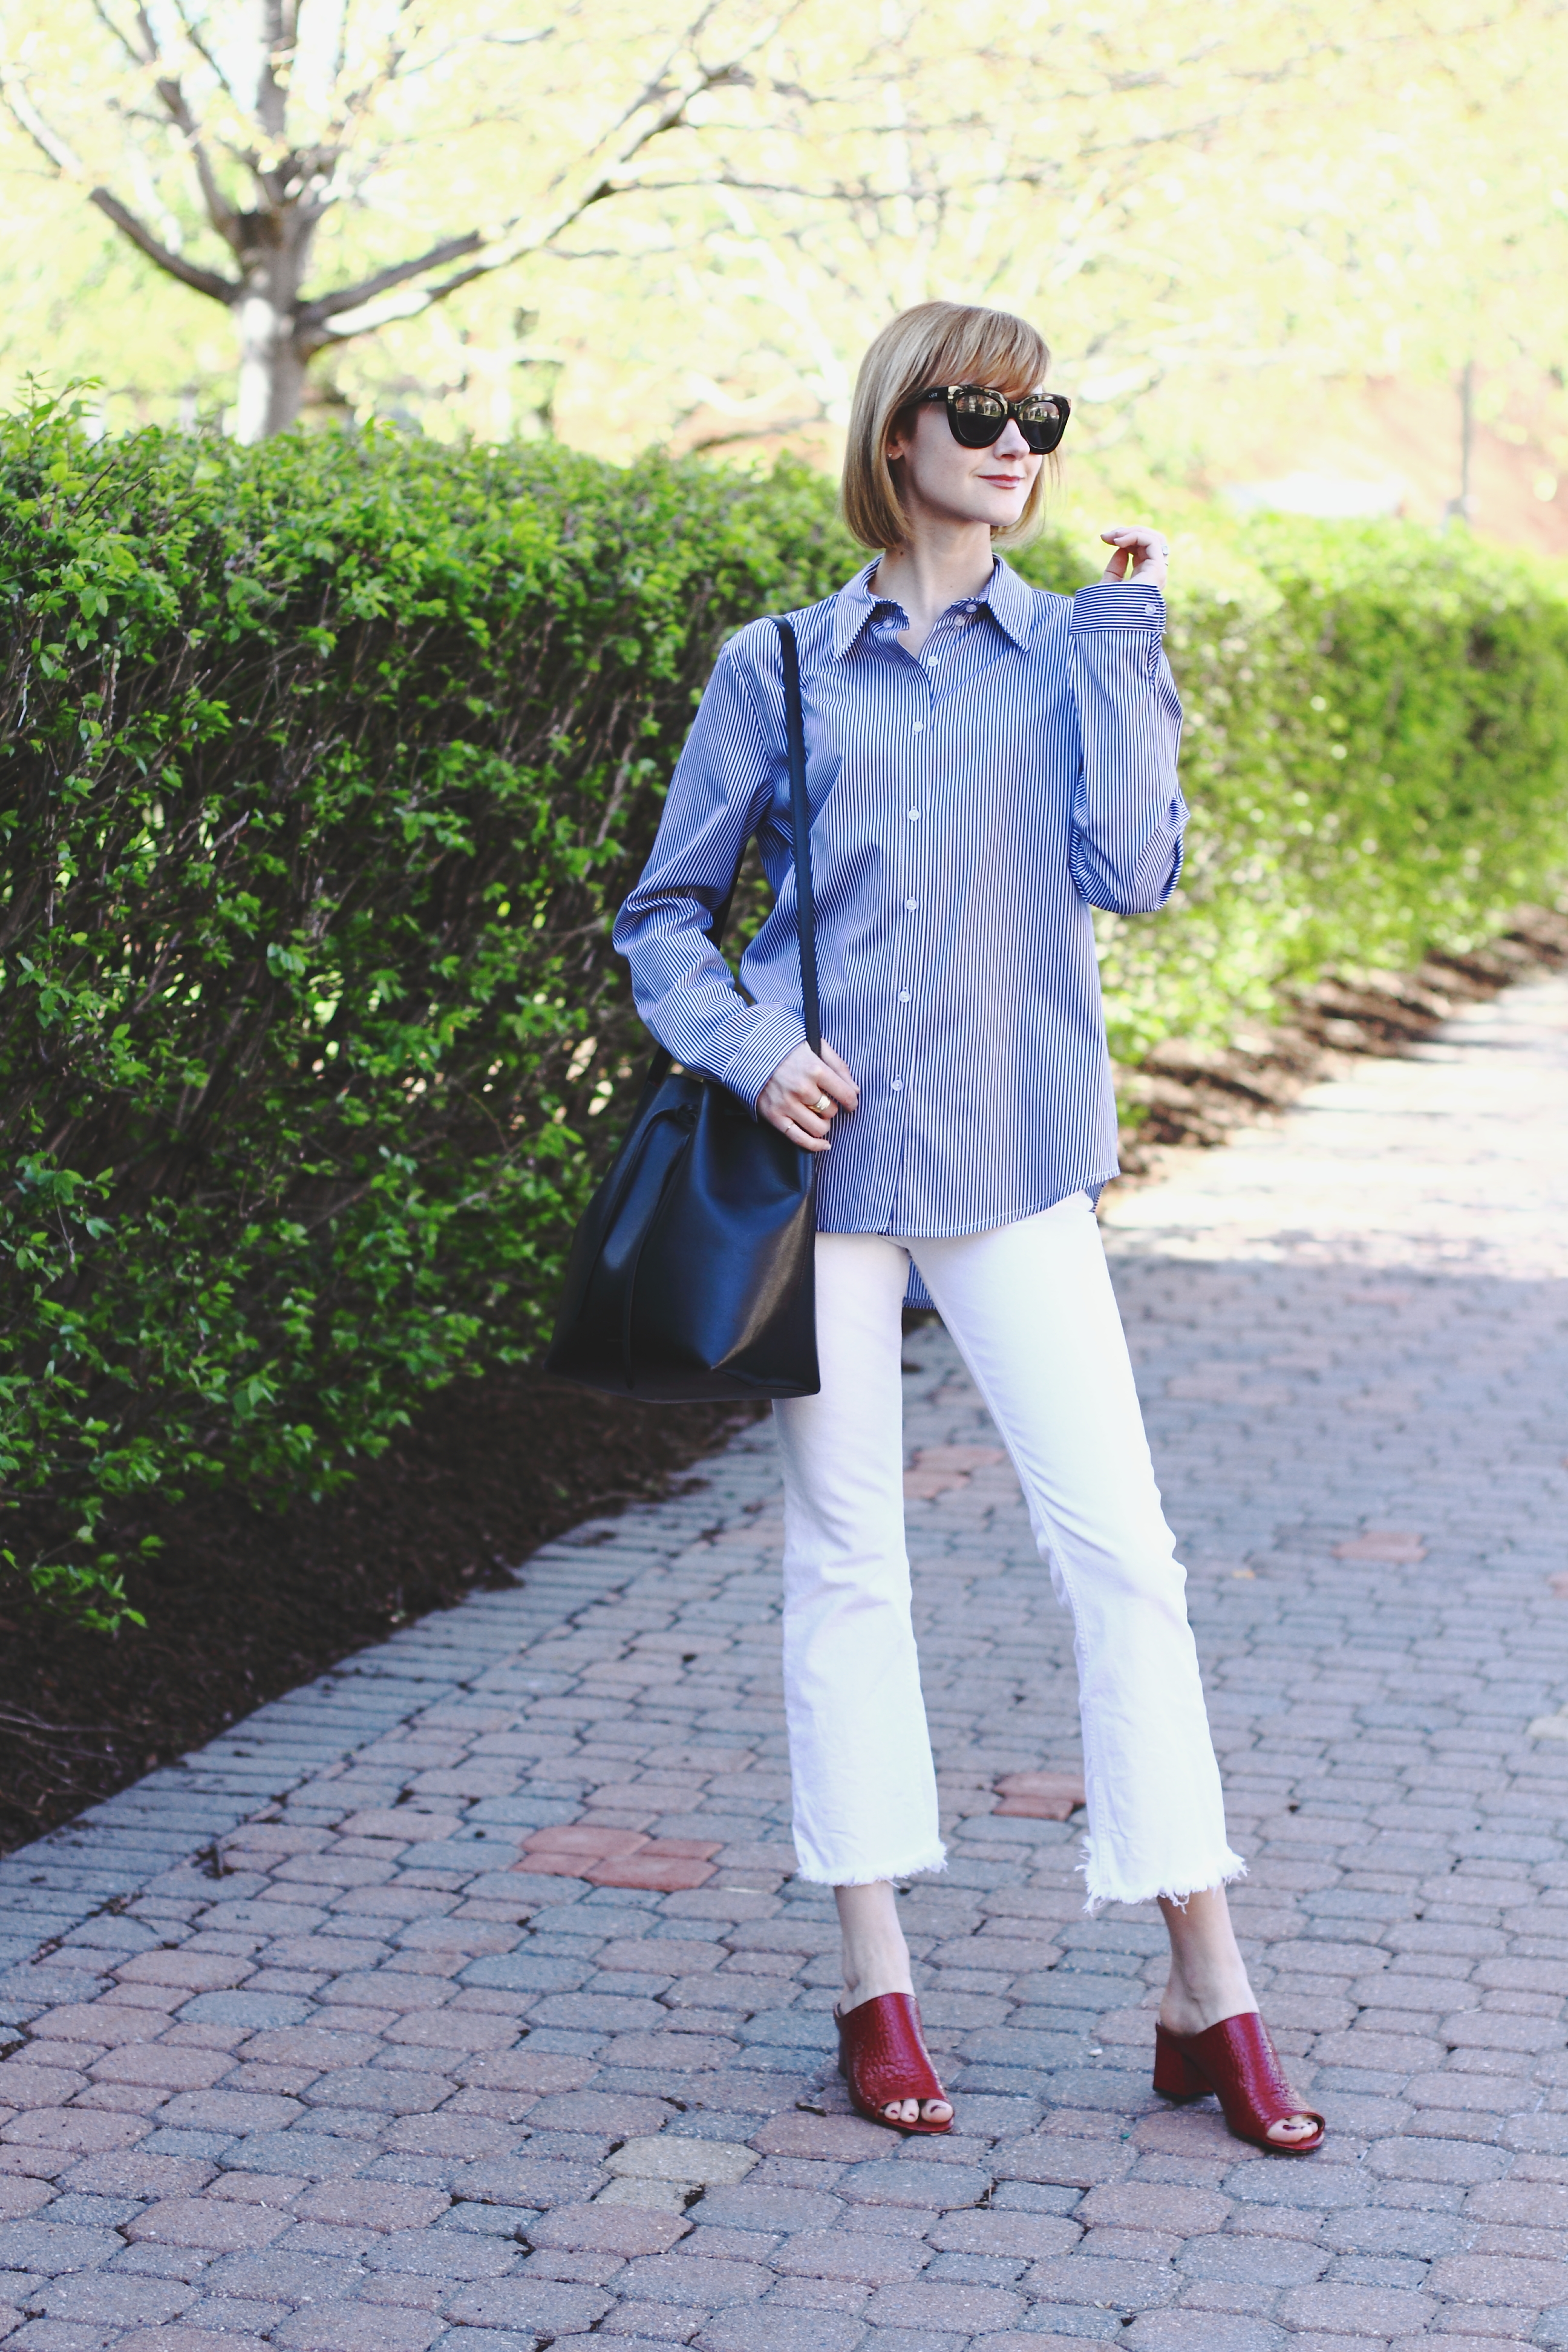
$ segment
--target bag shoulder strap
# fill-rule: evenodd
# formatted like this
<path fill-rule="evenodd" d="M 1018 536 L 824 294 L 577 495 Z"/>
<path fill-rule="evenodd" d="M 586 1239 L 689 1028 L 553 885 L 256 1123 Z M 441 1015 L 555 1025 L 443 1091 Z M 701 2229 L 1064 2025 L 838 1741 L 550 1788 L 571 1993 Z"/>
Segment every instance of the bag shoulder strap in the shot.
<path fill-rule="evenodd" d="M 805 752 L 797 643 L 791 621 L 775 616 L 783 662 L 786 712 L 786 726 L 804 1015 L 807 1039 L 814 1053 L 821 1053 L 821 1036 L 816 954 L 816 918 L 810 849 L 810 807 L 807 794 Z"/>
<path fill-rule="evenodd" d="M 806 1025 L 806 1040 L 815 1055 L 823 1051 L 823 1021 L 816 996 L 816 897 L 811 889 L 811 803 L 806 798 L 806 727 L 799 702 L 799 646 L 795 640 L 795 623 L 773 616 L 785 678 L 785 739 L 790 755 L 790 832 L 795 848 L 795 925 L 799 932 L 799 988 Z M 721 949 L 746 853 L 743 844 L 735 876 L 708 929 L 708 938 Z M 662 1064 L 656 1055 L 649 1078 L 663 1074 L 671 1059 L 667 1053 Z"/>
<path fill-rule="evenodd" d="M 792 843 L 796 880 L 797 917 L 805 1027 L 813 1051 L 820 1054 L 821 1041 L 816 950 L 816 918 L 810 853 L 810 807 L 806 790 L 805 738 L 797 643 L 792 621 L 775 615 L 773 622 L 779 636 L 784 682 L 787 750 L 791 795 Z M 745 853 L 744 846 L 731 886 L 708 930 L 714 948 L 721 948 Z"/>

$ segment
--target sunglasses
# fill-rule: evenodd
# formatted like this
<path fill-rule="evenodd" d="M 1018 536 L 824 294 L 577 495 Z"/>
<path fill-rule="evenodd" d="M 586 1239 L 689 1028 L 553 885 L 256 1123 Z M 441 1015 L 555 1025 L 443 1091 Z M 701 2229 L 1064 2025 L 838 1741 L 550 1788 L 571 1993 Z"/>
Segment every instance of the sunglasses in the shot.
<path fill-rule="evenodd" d="M 1014 402 L 994 389 L 973 385 L 947 385 L 933 388 L 917 396 L 916 404 L 944 402 L 952 436 L 965 448 L 989 447 L 1002 436 L 1009 418 L 1016 420 L 1030 453 L 1043 455 L 1055 451 L 1063 437 L 1070 413 L 1070 403 L 1060 394 L 1039 393 Z"/>

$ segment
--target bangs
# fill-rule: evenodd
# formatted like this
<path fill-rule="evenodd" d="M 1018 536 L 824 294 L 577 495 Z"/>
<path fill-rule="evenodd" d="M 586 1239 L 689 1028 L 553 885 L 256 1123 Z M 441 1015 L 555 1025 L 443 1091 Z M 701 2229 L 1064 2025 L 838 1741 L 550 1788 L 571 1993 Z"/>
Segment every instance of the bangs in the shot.
<path fill-rule="evenodd" d="M 1042 387 L 1048 362 L 1048 351 L 1043 337 L 1026 320 L 1006 313 L 980 310 L 961 310 L 927 358 L 931 383 L 973 383 L 1000 391 L 1017 399 Z M 910 389 L 924 390 L 924 383 Z"/>

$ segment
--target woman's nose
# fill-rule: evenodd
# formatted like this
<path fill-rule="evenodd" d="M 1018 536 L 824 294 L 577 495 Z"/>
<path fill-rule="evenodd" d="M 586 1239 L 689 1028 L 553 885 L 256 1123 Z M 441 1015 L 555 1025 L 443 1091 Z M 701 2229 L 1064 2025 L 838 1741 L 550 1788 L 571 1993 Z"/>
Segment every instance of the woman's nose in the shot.
<path fill-rule="evenodd" d="M 1029 455 L 1028 446 L 1015 418 L 1009 417 L 998 440 L 993 446 L 994 454 L 1011 457 Z"/>

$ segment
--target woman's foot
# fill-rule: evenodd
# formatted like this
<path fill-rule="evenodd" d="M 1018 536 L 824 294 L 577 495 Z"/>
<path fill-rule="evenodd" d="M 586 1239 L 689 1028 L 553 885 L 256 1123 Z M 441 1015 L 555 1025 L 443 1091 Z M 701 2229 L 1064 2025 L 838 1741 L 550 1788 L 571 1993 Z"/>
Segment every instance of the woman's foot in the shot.
<path fill-rule="evenodd" d="M 889 1881 L 871 1885 L 838 1887 L 835 1890 L 843 1942 L 844 1989 L 839 2009 L 845 2015 L 867 2000 L 887 1993 L 913 1994 L 909 1952 L 897 1915 L 895 1893 Z M 889 2103 L 880 2111 L 890 2124 L 944 2124 L 952 2118 L 952 2107 L 945 2099 L 910 2098 Z"/>
<path fill-rule="evenodd" d="M 1215 1888 L 1193 1894 L 1183 1906 L 1163 1900 L 1160 1905 L 1171 1938 L 1171 1970 L 1160 2008 L 1160 2021 L 1169 2033 L 1194 2035 L 1233 2016 L 1257 2012 L 1258 2009 L 1235 1937 L 1224 1890 Z M 1314 2138 L 1322 2128 L 1317 2116 L 1301 2112 L 1269 2125 L 1267 2137 L 1286 2147 Z"/>

